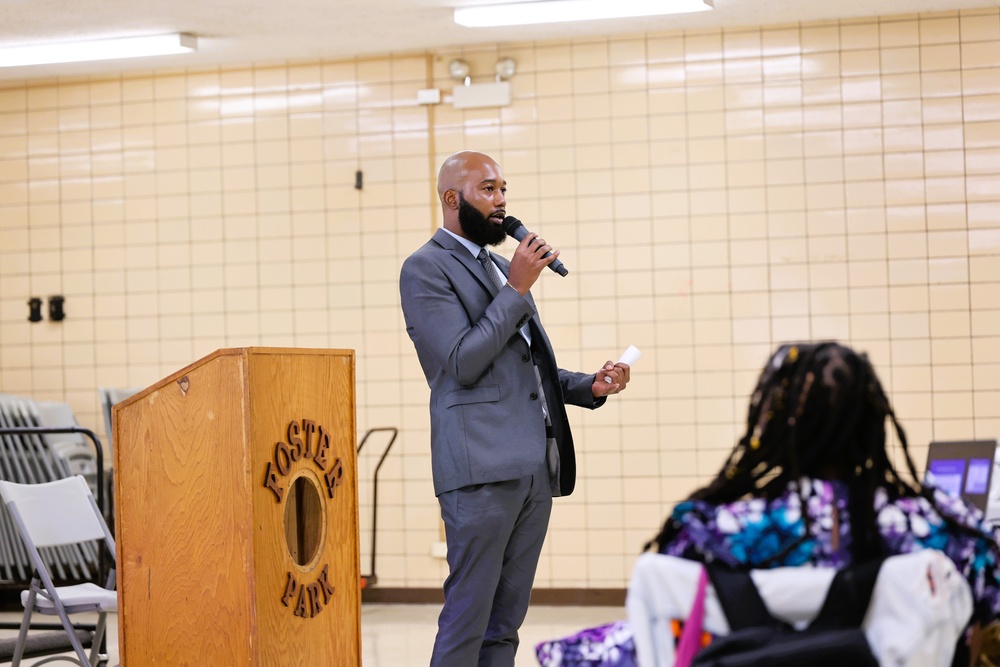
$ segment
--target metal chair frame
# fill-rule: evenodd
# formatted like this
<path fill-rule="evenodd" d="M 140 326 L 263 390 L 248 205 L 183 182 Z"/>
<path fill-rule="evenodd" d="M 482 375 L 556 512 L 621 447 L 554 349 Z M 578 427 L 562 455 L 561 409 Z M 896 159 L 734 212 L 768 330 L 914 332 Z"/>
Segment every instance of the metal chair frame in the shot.
<path fill-rule="evenodd" d="M 67 546 L 102 540 L 113 558 L 115 554 L 114 540 L 85 479 L 80 475 L 40 484 L 20 484 L 0 480 L 0 492 L 28 552 L 35 572 L 29 587 L 20 597 L 25 609 L 11 667 L 18 667 L 22 657 L 33 613 L 58 616 L 79 659 L 56 655 L 34 664 L 39 665 L 56 660 L 65 660 L 87 667 L 94 667 L 105 657 L 100 652 L 106 630 L 107 612 L 118 610 L 114 571 L 110 571 L 105 588 L 92 583 L 56 587 L 38 548 Z M 84 612 L 98 612 L 91 652 L 87 655 L 75 633 L 69 615 Z"/>

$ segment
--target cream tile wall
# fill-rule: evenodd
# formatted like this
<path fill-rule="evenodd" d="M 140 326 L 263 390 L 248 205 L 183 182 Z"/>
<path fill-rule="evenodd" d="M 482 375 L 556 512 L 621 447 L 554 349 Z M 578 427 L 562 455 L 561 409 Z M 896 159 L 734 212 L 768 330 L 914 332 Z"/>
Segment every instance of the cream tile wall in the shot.
<path fill-rule="evenodd" d="M 500 160 L 509 183 L 508 210 L 562 249 L 570 276 L 543 275 L 534 292 L 563 367 L 591 371 L 632 343 L 644 350 L 628 393 L 597 412 L 573 412 L 580 476 L 577 493 L 557 502 L 536 585 L 544 587 L 622 587 L 641 544 L 654 534 L 671 505 L 710 477 L 737 438 L 756 373 L 776 341 L 837 338 L 869 352 L 905 426 L 919 466 L 931 439 L 1000 437 L 1000 9 L 955 13 L 492 47 L 362 61 L 144 73 L 111 79 L 40 82 L 0 89 L 0 391 L 70 401 L 83 424 L 103 431 L 95 390 L 100 386 L 143 386 L 218 347 L 249 345 L 332 346 L 358 350 L 358 429 L 397 425 L 402 432 L 379 477 L 378 573 L 382 586 L 439 586 L 447 566 L 429 555 L 440 525 L 429 479 L 427 390 L 399 314 L 396 278 L 400 262 L 440 224 L 432 189 L 437 164 L 456 149 L 479 148 Z M 451 92 L 446 64 L 456 56 L 471 62 L 473 82 L 488 81 L 498 56 L 518 60 L 511 107 L 474 110 L 417 106 L 416 90 L 432 86 Z M 362 570 L 368 570 L 371 475 L 383 438 L 376 434 L 361 455 Z M 27 298 L 66 295 L 66 322 L 27 323 Z M 354 189 L 355 171 L 363 171 L 364 189 Z"/>

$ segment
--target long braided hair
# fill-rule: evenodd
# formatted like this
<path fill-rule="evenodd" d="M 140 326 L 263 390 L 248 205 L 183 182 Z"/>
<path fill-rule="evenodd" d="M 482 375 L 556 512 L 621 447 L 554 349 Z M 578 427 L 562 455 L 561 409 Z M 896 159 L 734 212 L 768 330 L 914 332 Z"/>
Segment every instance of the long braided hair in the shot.
<path fill-rule="evenodd" d="M 877 488 L 883 488 L 890 498 L 924 496 L 933 503 L 933 492 L 919 483 L 904 432 L 867 357 L 835 342 L 780 345 L 763 370 L 749 404 L 746 430 L 715 479 L 691 495 L 691 499 L 721 504 L 747 497 L 775 499 L 803 477 L 842 480 L 848 487 L 848 507 L 851 529 L 851 551 L 855 563 L 885 556 L 873 502 Z M 901 453 L 913 481 L 905 480 L 894 467 L 886 448 L 886 419 L 891 420 L 902 449 Z M 669 519 L 654 542 L 662 546 L 668 543 L 679 528 Z M 809 512 L 802 512 L 807 527 L 800 543 L 811 536 Z M 796 543 L 774 558 L 782 558 Z M 963 530 L 969 530 L 954 521 L 948 521 Z"/>

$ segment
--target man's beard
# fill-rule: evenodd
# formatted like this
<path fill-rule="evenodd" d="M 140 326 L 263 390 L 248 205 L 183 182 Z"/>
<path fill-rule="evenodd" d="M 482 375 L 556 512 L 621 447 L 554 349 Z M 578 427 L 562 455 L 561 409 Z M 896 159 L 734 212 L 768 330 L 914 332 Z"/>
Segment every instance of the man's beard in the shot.
<path fill-rule="evenodd" d="M 465 200 L 460 191 L 458 194 L 459 200 L 458 221 L 463 232 L 468 239 L 479 246 L 497 246 L 502 244 L 507 236 L 502 227 L 491 222 L 489 218 Z"/>

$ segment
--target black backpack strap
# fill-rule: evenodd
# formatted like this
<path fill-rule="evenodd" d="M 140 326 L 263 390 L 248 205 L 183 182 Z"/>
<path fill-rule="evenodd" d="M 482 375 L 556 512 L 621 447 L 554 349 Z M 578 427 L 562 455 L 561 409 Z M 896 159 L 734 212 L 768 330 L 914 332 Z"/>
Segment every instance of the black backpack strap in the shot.
<path fill-rule="evenodd" d="M 730 627 L 734 631 L 750 627 L 779 627 L 780 623 L 769 613 L 748 571 L 737 570 L 715 564 L 706 564 L 705 568 Z"/>
<path fill-rule="evenodd" d="M 842 568 L 836 573 L 819 614 L 809 626 L 809 630 L 817 630 L 860 627 L 866 614 L 881 565 L 883 560 L 877 560 Z"/>

